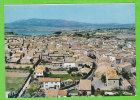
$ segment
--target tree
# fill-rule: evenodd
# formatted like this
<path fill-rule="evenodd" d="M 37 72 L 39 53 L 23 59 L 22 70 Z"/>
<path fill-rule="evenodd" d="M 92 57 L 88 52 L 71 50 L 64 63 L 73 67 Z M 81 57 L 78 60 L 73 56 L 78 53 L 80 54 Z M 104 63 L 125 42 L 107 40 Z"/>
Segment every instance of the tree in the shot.
<path fill-rule="evenodd" d="M 44 76 L 47 77 L 49 76 L 49 68 L 46 67 L 44 72 L 43 73 Z"/>
<path fill-rule="evenodd" d="M 104 96 L 105 93 L 103 89 L 101 92 L 102 97 L 103 96 Z"/>
<path fill-rule="evenodd" d="M 29 68 L 29 72 L 32 73 L 33 73 L 33 68 Z"/>
<path fill-rule="evenodd" d="M 58 36 L 63 32 L 60 31 L 58 31 L 53 34 L 56 34 Z"/>
<path fill-rule="evenodd" d="M 72 67 L 74 68 L 69 68 L 69 70 L 67 71 L 70 75 L 72 73 L 70 72 L 77 71 L 78 71 L 78 68 L 76 67 Z"/>
<path fill-rule="evenodd" d="M 124 71 L 122 71 L 122 74 L 123 78 L 128 79 L 126 80 L 130 79 L 129 74 L 128 72 Z"/>
<path fill-rule="evenodd" d="M 30 68 L 30 66 L 27 66 L 23 69 L 25 70 L 29 70 Z"/>
<path fill-rule="evenodd" d="M 98 89 L 95 91 L 99 92 L 100 90 L 100 88 L 96 88 Z"/>
<path fill-rule="evenodd" d="M 42 65 L 45 65 L 47 63 L 43 60 L 40 62 L 44 64 Z"/>
<path fill-rule="evenodd" d="M 27 91 L 28 94 L 29 92 L 30 96 L 34 91 L 34 89 L 33 88 L 29 88 Z"/>
<path fill-rule="evenodd" d="M 123 96 L 123 92 L 121 91 L 119 91 L 118 94 L 119 96 Z"/>
<path fill-rule="evenodd" d="M 101 77 L 102 82 L 106 83 L 106 77 L 103 73 Z"/>
<path fill-rule="evenodd" d="M 118 48 L 122 49 L 124 47 L 122 45 L 118 45 Z"/>
<path fill-rule="evenodd" d="M 12 87 L 8 90 L 12 91 L 15 91 L 15 88 Z"/>
<path fill-rule="evenodd" d="M 90 68 L 90 66 L 85 64 L 83 65 L 87 68 Z"/>

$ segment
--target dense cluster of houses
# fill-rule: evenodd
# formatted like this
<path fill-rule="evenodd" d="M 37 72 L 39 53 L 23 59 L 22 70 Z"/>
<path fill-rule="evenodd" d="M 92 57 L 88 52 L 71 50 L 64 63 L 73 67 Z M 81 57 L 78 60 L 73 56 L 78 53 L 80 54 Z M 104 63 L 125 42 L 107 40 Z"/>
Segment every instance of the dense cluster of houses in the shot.
<path fill-rule="evenodd" d="M 122 87 L 122 88 L 126 87 L 133 86 L 133 88 L 137 88 L 136 87 L 135 83 L 130 83 L 136 81 L 131 81 L 127 79 L 122 76 L 122 71 L 126 71 L 129 75 L 130 72 L 132 74 L 130 78 L 135 77 L 136 71 L 136 61 L 135 42 L 130 42 L 132 41 L 127 42 L 124 40 L 116 38 L 115 37 L 107 39 L 101 38 L 91 38 L 87 39 L 83 37 L 68 37 L 64 35 L 64 36 L 55 37 L 51 36 L 26 36 L 10 37 L 6 37 L 5 42 L 5 60 L 7 64 L 18 64 L 22 65 L 26 64 L 33 64 L 40 60 L 41 60 L 41 64 L 36 67 L 34 73 L 35 78 L 38 78 L 39 85 L 41 89 L 43 89 L 46 93 L 46 97 L 67 97 L 68 95 L 68 91 L 66 90 L 60 90 L 61 84 L 61 79 L 59 78 L 54 78 L 44 77 L 44 72 L 46 67 L 51 69 L 54 70 L 58 68 L 68 68 L 77 67 L 79 72 L 80 71 L 84 73 L 88 73 L 92 67 L 93 65 L 93 61 L 92 57 L 96 57 L 97 68 L 95 72 L 95 76 L 93 77 L 97 77 L 99 80 L 103 74 L 105 75 L 106 79 L 106 87 L 111 87 L 108 89 L 112 89 L 116 87 Z M 92 81 L 87 79 L 83 80 L 81 79 L 77 87 L 78 92 L 78 96 L 90 96 L 92 91 Z M 66 74 L 68 72 L 60 72 L 52 71 L 52 73 L 64 73 Z M 82 68 L 81 64 L 82 65 L 84 66 L 85 65 L 89 67 L 87 68 Z M 11 66 L 9 65 L 9 67 L 13 67 Z M 106 90 L 106 88 L 103 89 Z M 120 84 L 121 81 L 121 85 Z"/>

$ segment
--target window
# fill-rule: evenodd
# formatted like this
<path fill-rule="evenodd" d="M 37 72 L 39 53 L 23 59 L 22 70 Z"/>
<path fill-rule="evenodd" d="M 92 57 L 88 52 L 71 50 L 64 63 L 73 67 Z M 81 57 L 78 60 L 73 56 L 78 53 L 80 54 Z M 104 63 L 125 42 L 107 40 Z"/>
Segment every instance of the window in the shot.
<path fill-rule="evenodd" d="M 57 82 L 54 83 L 57 84 Z"/>
<path fill-rule="evenodd" d="M 50 83 L 53 84 L 53 82 Z"/>
<path fill-rule="evenodd" d="M 114 82 L 115 84 L 115 81 Z"/>

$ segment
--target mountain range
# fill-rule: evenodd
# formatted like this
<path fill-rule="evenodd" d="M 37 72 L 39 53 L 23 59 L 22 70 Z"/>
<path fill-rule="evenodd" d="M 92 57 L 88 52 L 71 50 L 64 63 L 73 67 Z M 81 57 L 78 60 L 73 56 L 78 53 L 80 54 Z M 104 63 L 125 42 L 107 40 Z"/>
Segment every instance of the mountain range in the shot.
<path fill-rule="evenodd" d="M 60 19 L 37 19 L 33 18 L 35 19 L 20 20 L 9 23 L 5 23 L 5 30 L 30 30 L 34 31 L 32 30 L 44 30 L 45 28 L 49 29 L 48 28 L 54 29 L 52 28 L 57 29 L 63 29 L 68 28 L 66 29 L 70 28 L 68 29 L 83 28 L 91 28 L 95 29 L 100 28 L 134 28 L 135 26 L 135 24 L 120 24 L 114 23 L 100 24 L 88 23 L 73 21 L 64 20 Z"/>

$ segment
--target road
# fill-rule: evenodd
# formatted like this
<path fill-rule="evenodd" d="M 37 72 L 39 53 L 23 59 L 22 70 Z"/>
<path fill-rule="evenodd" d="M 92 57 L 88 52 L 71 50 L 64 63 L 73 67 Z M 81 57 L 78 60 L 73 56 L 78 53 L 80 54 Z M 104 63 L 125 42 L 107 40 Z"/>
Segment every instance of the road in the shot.
<path fill-rule="evenodd" d="M 33 66 L 33 70 L 29 75 L 27 79 L 20 90 L 19 91 L 16 95 L 15 97 L 18 98 L 20 98 L 29 84 L 30 84 L 31 77 L 34 72 L 35 68 L 40 62 L 40 61 L 41 60 L 37 61 L 35 65 Z"/>

